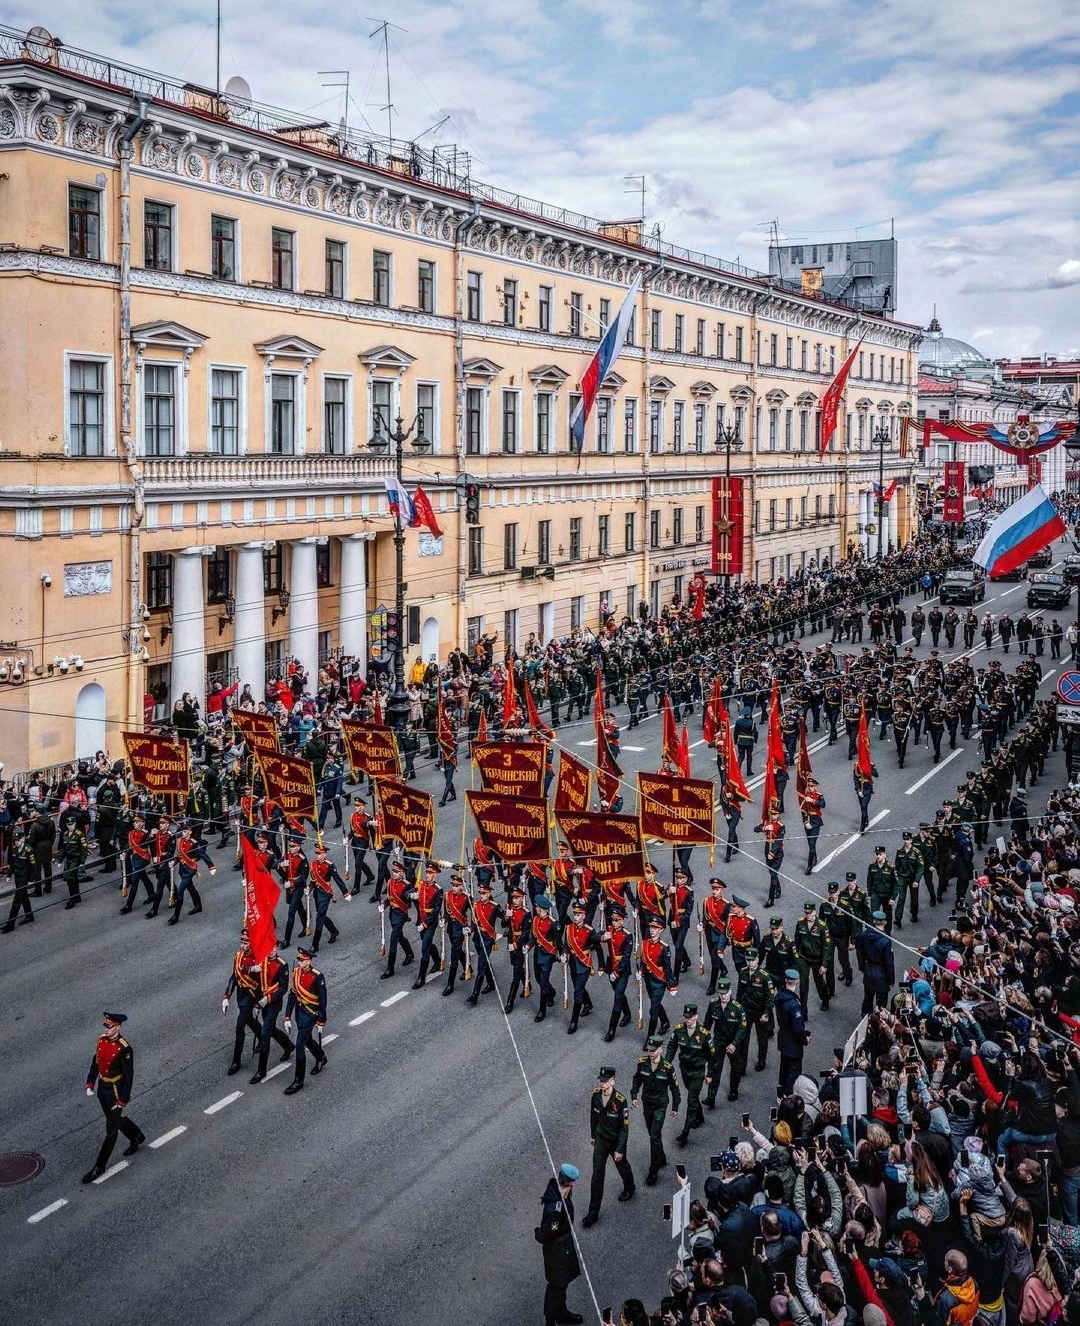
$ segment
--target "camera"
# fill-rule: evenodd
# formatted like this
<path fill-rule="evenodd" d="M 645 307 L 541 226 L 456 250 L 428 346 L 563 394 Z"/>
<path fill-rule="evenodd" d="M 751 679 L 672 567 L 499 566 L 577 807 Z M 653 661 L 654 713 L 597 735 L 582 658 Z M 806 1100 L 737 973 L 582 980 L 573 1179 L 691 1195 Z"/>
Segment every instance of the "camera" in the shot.
<path fill-rule="evenodd" d="M 720 1171 L 722 1169 L 721 1158 L 719 1155 L 714 1155 L 710 1157 L 710 1171 L 715 1173 Z"/>
<path fill-rule="evenodd" d="M 85 666 L 84 661 L 81 655 L 76 654 L 71 657 L 71 663 L 77 672 L 81 672 Z"/>
<path fill-rule="evenodd" d="M 662 1218 L 665 1223 L 670 1223 L 672 1215 L 672 1208 L 671 1204 L 664 1204 L 662 1210 Z"/>
<path fill-rule="evenodd" d="M 52 584 L 52 576 L 45 572 L 40 574 L 41 582 L 44 588 L 49 588 Z"/>

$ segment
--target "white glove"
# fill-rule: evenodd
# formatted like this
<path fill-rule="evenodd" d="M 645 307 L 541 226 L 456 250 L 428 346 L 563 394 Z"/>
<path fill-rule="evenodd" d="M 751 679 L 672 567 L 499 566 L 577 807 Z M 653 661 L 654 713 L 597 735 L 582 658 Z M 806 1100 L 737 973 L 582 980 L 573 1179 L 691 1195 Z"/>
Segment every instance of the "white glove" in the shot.
<path fill-rule="evenodd" d="M 223 1015 L 228 1013 L 229 1007 L 229 1002 L 230 1002 L 228 997 L 224 997 L 222 1000 L 222 1004 L 221 1009 Z"/>
<path fill-rule="evenodd" d="M 347 903 L 351 901 L 351 893 L 347 892 L 343 896 L 343 900 Z"/>
<path fill-rule="evenodd" d="M 88 1085 L 85 1090 L 88 1097 L 93 1097 L 94 1093 L 94 1088 Z"/>
<path fill-rule="evenodd" d="M 209 874 L 212 876 L 216 875 L 217 871 L 216 866 L 211 866 L 209 869 Z"/>
<path fill-rule="evenodd" d="M 703 933 L 704 929 L 703 925 L 699 923 L 697 926 L 697 933 Z"/>
<path fill-rule="evenodd" d="M 291 1019 L 287 1017 L 284 1021 L 284 1028 L 287 1033 L 291 1032 Z"/>

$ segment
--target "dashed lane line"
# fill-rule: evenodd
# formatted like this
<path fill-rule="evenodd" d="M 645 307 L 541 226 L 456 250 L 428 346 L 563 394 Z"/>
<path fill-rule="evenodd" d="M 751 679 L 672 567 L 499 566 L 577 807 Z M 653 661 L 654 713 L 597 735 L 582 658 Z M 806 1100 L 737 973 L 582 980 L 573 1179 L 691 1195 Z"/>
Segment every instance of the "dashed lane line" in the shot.
<path fill-rule="evenodd" d="M 816 865 L 813 873 L 820 873 L 836 857 L 859 841 L 865 835 L 860 832 L 856 832 L 846 839 Z M 887 807 L 869 820 L 867 832 L 891 812 Z"/>
<path fill-rule="evenodd" d="M 291 1060 L 284 1063 L 280 1063 L 267 1071 L 263 1080 L 268 1080 L 292 1067 Z"/>
<path fill-rule="evenodd" d="M 963 754 L 966 748 L 960 746 L 910 787 L 905 790 L 905 795 L 910 796 L 917 791 L 928 781 L 954 759 Z"/>
<path fill-rule="evenodd" d="M 51 1203 L 33 1214 L 27 1218 L 27 1223 L 32 1224 L 39 1223 L 68 1204 L 67 1199 L 61 1198 Z"/>
<path fill-rule="evenodd" d="M 222 1110 L 242 1097 L 244 1093 L 239 1089 L 212 1104 L 203 1111 L 205 1115 L 212 1115 Z"/>
<path fill-rule="evenodd" d="M 409 990 L 401 990 L 380 1003 L 380 1007 L 387 1008 L 408 996 Z"/>
<path fill-rule="evenodd" d="M 356 1027 L 370 1020 L 376 1016 L 376 1010 L 370 1010 L 353 1019 L 347 1024 L 351 1027 Z"/>
<path fill-rule="evenodd" d="M 121 1160 L 107 1169 L 102 1175 L 92 1181 L 95 1186 L 103 1184 L 113 1177 L 129 1167 L 129 1162 L 125 1160 Z"/>
<path fill-rule="evenodd" d="M 187 1125 L 179 1125 L 149 1143 L 150 1149 L 157 1149 L 165 1145 L 187 1131 Z"/>

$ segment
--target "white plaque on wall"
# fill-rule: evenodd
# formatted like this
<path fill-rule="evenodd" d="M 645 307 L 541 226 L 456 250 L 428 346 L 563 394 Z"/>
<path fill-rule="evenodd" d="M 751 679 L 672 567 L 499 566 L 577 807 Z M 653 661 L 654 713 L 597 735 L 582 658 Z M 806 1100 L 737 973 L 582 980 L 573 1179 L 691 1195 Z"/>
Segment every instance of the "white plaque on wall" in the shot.
<path fill-rule="evenodd" d="M 80 597 L 110 594 L 113 588 L 113 564 L 111 560 L 66 564 L 64 570 L 64 597 Z"/>
<path fill-rule="evenodd" d="M 429 557 L 442 555 L 444 548 L 444 542 L 442 537 L 437 538 L 429 532 L 424 532 L 419 535 L 418 546 L 420 557 Z"/>

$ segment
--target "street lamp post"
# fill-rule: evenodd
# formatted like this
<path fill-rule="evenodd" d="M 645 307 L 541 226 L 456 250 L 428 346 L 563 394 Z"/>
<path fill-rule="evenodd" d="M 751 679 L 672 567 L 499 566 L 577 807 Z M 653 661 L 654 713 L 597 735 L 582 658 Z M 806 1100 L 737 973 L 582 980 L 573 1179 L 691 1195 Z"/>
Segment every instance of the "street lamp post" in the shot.
<path fill-rule="evenodd" d="M 400 507 L 394 517 L 396 637 L 393 641 L 393 685 L 386 709 L 387 724 L 396 732 L 403 732 L 407 726 L 410 706 L 404 683 L 405 615 L 404 548 L 405 536 Z M 386 455 L 389 450 L 394 457 L 397 486 L 401 487 L 406 442 L 415 434 L 410 455 L 421 456 L 430 452 L 432 443 L 424 434 L 422 413 L 418 412 L 411 424 L 405 429 L 400 413 L 396 418 L 394 431 L 387 431 L 381 414 L 375 412 L 374 431 L 367 448 L 377 455 Z"/>
<path fill-rule="evenodd" d="M 725 591 L 730 587 L 730 568 L 732 557 L 732 549 L 733 527 L 730 519 L 731 499 L 730 481 L 731 477 L 731 458 L 733 453 L 741 450 L 743 444 L 739 429 L 733 424 L 718 426 L 715 442 L 716 451 L 723 451 L 725 455 L 725 478 L 728 507 L 727 521 L 728 551 L 725 563 L 724 580 Z M 741 528 L 739 532 L 741 538 Z"/>
<path fill-rule="evenodd" d="M 878 489 L 877 512 L 878 537 L 877 560 L 881 561 L 883 557 L 883 544 L 884 484 L 884 454 L 885 446 L 892 438 L 882 422 L 871 440 L 878 445 Z"/>

